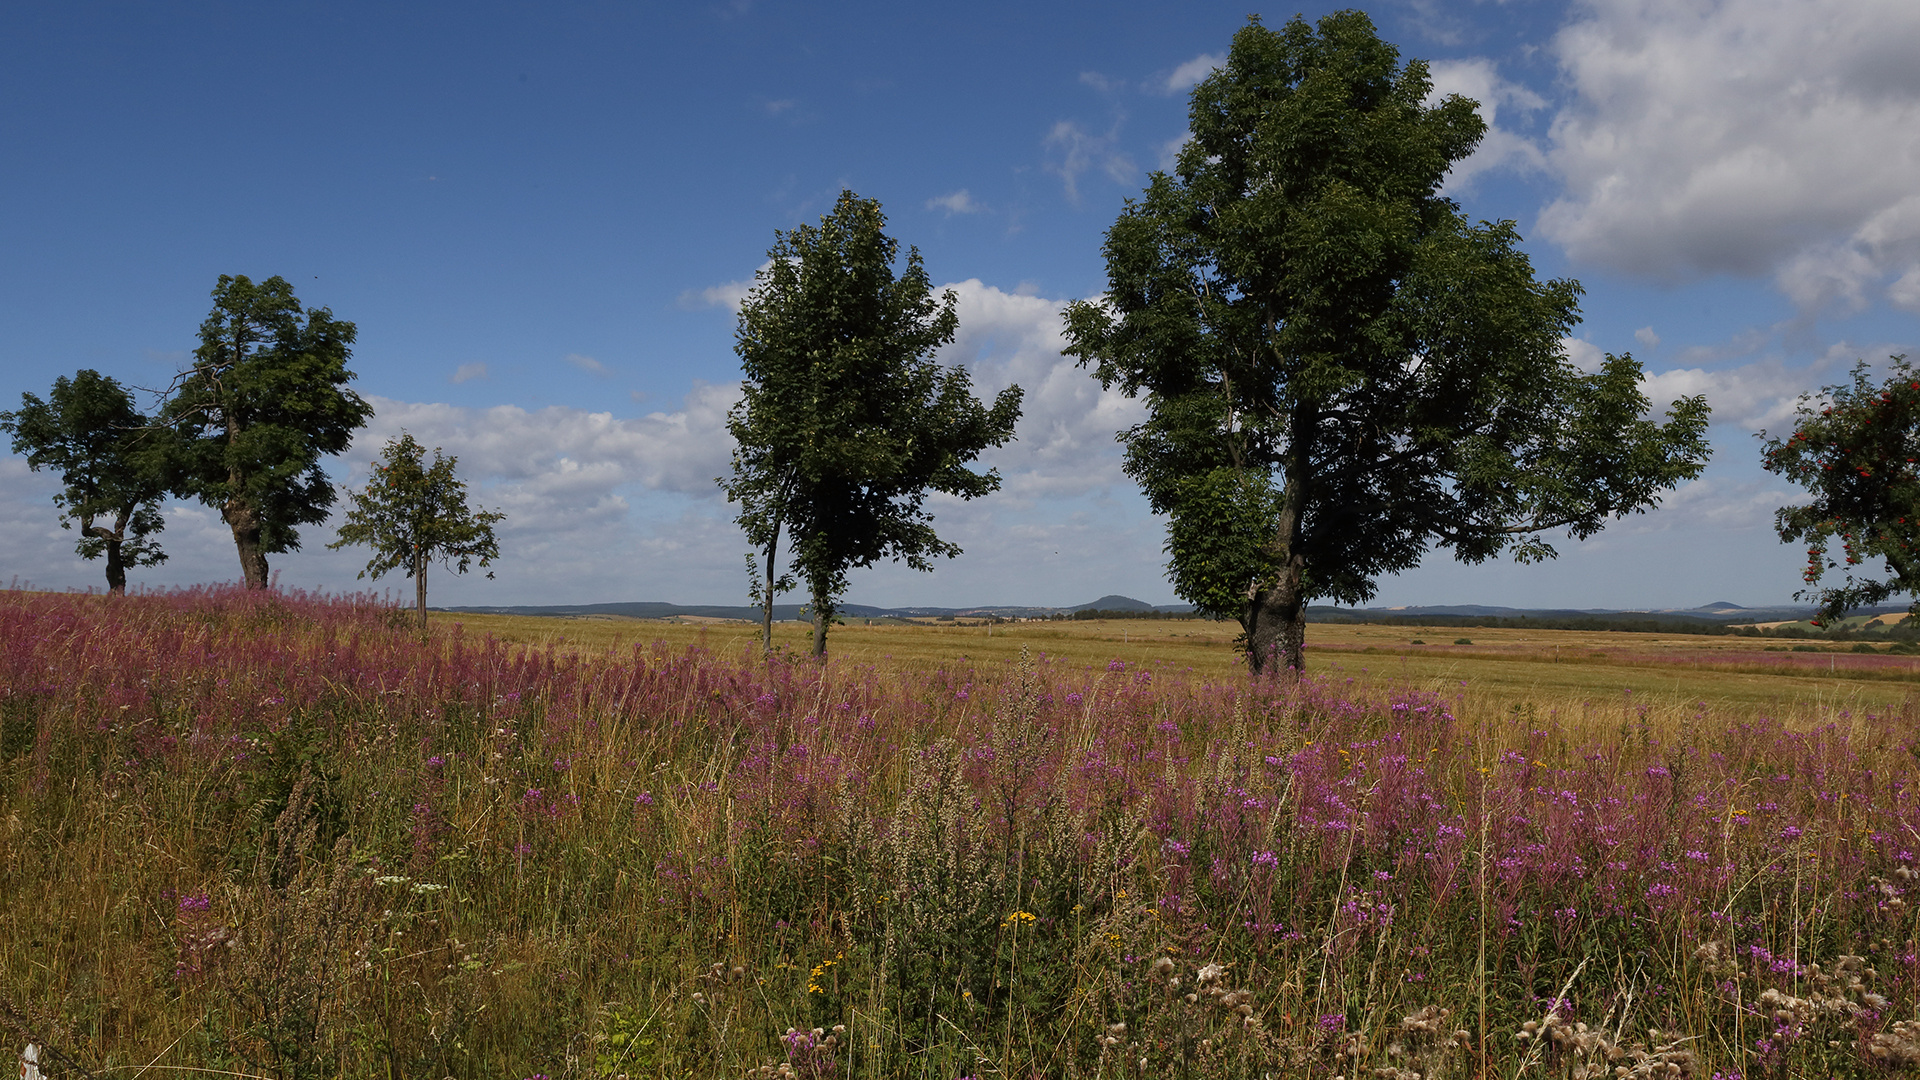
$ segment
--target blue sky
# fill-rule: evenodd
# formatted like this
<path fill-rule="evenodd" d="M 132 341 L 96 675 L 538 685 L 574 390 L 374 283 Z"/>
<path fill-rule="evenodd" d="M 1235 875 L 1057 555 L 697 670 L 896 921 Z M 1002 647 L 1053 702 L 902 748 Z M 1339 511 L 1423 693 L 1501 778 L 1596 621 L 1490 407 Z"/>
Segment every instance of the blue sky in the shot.
<path fill-rule="evenodd" d="M 1015 443 L 992 456 L 1006 487 L 975 503 L 934 502 L 942 532 L 967 551 L 929 576 L 888 564 L 855 574 L 848 600 L 874 604 L 1079 603 L 1111 591 L 1167 602 L 1159 524 L 1121 473 L 1111 435 L 1139 412 L 1057 356 L 1059 306 L 1103 288 L 1102 234 L 1184 133 L 1187 88 L 1224 54 L 1248 4 L 799 4 L 742 0 L 715 4 L 21 3 L 0 15 L 0 404 L 83 367 L 156 388 L 186 359 L 218 274 L 284 275 L 304 301 L 358 323 L 357 386 L 379 413 L 334 475 L 357 484 L 383 441 L 403 429 L 458 456 L 482 503 L 507 512 L 497 579 L 433 577 L 434 603 L 745 602 L 744 544 L 711 480 L 728 467 L 724 416 L 737 383 L 732 308 L 779 230 L 817 219 L 845 186 L 883 202 L 896 235 L 961 296 L 962 331 L 946 359 L 970 366 L 983 393 L 1018 381 L 1029 403 Z M 1758 469 L 1755 430 L 1780 426 L 1796 397 L 1920 339 L 1920 6 L 1901 0 L 1394 1 L 1368 8 L 1384 37 L 1432 65 L 1437 89 L 1479 99 L 1493 131 L 1448 189 L 1472 217 L 1516 219 L 1540 273 L 1583 281 L 1585 321 L 1567 347 L 1576 364 L 1630 349 L 1645 365 L 1655 401 L 1704 392 L 1715 407 L 1714 463 L 1655 513 L 1622 521 L 1546 566 L 1457 566 L 1443 553 L 1380 584 L 1377 603 L 1621 607 L 1785 602 L 1798 584 L 1798 559 L 1772 535 L 1771 512 L 1794 492 Z M 77 560 L 51 502 L 55 479 L 0 457 L 0 576 L 48 588 L 99 586 L 101 567 Z M 237 579 L 231 536 L 208 507 L 168 506 L 170 563 L 134 575 L 151 586 Z M 330 527 L 271 562 L 285 585 L 350 590 L 365 554 L 327 551 Z M 1314 4 L 1264 12 L 1269 25 L 1334 9 Z"/>

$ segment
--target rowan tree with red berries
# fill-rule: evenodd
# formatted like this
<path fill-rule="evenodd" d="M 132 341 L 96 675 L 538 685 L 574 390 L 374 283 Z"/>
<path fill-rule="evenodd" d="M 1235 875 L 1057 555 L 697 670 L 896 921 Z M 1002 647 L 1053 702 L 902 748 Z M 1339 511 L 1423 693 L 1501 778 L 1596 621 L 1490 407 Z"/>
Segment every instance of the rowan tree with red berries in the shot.
<path fill-rule="evenodd" d="M 1763 467 L 1811 491 L 1813 501 L 1777 510 L 1776 528 L 1783 541 L 1806 543 L 1805 589 L 1796 598 L 1818 598 L 1816 625 L 1828 625 L 1852 610 L 1904 594 L 1916 596 L 1915 613 L 1920 614 L 1920 476 L 1920 374 L 1901 356 L 1894 356 L 1885 382 L 1876 386 L 1864 361 L 1853 368 L 1851 383 L 1826 387 L 1800 399 L 1792 435 L 1764 443 Z M 1874 559 L 1884 564 L 1885 576 L 1874 576 Z M 1822 585 L 1833 570 L 1843 583 Z"/>

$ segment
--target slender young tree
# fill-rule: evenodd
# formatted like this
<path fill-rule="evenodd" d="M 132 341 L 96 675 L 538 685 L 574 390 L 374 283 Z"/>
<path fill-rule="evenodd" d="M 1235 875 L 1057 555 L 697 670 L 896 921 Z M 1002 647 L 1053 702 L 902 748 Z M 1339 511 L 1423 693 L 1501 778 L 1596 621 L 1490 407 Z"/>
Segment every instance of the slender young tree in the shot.
<path fill-rule="evenodd" d="M 1817 624 L 1832 623 L 1853 609 L 1905 594 L 1920 600 L 1920 442 L 1920 373 L 1902 356 L 1894 356 L 1886 380 L 1876 386 L 1865 363 L 1855 366 L 1849 383 L 1824 387 L 1818 396 L 1801 397 L 1791 435 L 1764 443 L 1763 467 L 1809 490 L 1811 502 L 1779 508 L 1775 518 L 1782 542 L 1806 544 L 1805 588 L 1795 596 L 1818 600 Z M 1840 585 L 1821 587 L 1828 571 L 1839 571 Z M 1874 577 L 1870 564 L 1877 560 L 1885 573 Z"/>
<path fill-rule="evenodd" d="M 13 451 L 26 457 L 30 469 L 59 471 L 65 488 L 54 497 L 64 529 L 79 525 L 78 555 L 88 560 L 104 556 L 109 593 L 124 594 L 127 567 L 161 564 L 166 558 L 156 536 L 165 526 L 158 508 L 166 488 L 158 476 L 141 461 L 140 446 L 150 420 L 136 410 L 131 394 L 113 379 L 85 368 L 71 377 L 57 378 L 47 400 L 25 393 L 18 412 L 0 412 L 0 429 L 13 435 Z"/>
<path fill-rule="evenodd" d="M 415 582 L 417 612 L 421 626 L 426 627 L 427 569 L 435 559 L 456 573 L 465 574 L 474 560 L 485 569 L 500 555 L 492 527 L 505 517 L 500 512 L 470 509 L 465 484 L 454 475 L 457 458 L 443 456 L 436 447 L 432 464 L 426 464 L 424 448 L 407 432 L 387 443 L 365 490 L 349 492 L 350 506 L 331 550 L 358 543 L 373 547 L 373 557 L 358 576 L 377 578 L 398 568 Z"/>
<path fill-rule="evenodd" d="M 1648 421 L 1636 363 L 1624 356 L 1587 375 L 1568 364 L 1560 342 L 1577 320 L 1577 282 L 1536 279 L 1511 222 L 1470 224 L 1439 190 L 1450 166 L 1468 155 L 1486 130 L 1471 101 L 1455 95 L 1430 104 L 1427 66 L 1401 60 L 1361 12 L 1347 11 L 1273 31 L 1254 19 L 1236 34 L 1226 63 L 1192 91 L 1189 140 L 1171 174 L 1158 172 L 1107 233 L 1108 293 L 1067 308 L 1067 348 L 1105 384 L 1146 398 L 1149 419 L 1121 435 L 1127 471 L 1170 522 L 1168 547 L 1175 590 L 1205 612 L 1239 619 L 1250 666 L 1303 664 L 1306 603 L 1319 596 L 1356 604 L 1372 596 L 1378 576 L 1414 567 L 1433 544 L 1474 563 L 1511 549 L 1522 562 L 1553 556 L 1545 530 L 1586 538 L 1611 518 L 1655 506 L 1659 493 L 1698 473 L 1706 456 L 1704 399 L 1676 401 L 1665 424 Z"/>
<path fill-rule="evenodd" d="M 344 452 L 373 409 L 346 385 L 355 377 L 346 367 L 356 330 L 323 307 L 304 312 L 290 285 L 277 275 L 257 284 L 244 276 L 222 276 L 213 291 L 214 308 L 201 327 L 193 364 L 178 376 L 159 415 L 168 437 L 155 440 L 157 460 L 162 462 L 172 490 L 218 509 L 232 532 L 247 587 L 264 588 L 269 583 L 267 555 L 299 549 L 298 526 L 325 521 L 335 498 L 334 486 L 320 465 L 322 456 Z"/>
<path fill-rule="evenodd" d="M 738 521 L 767 568 L 754 576 L 770 642 L 772 594 L 784 583 L 774 573 L 782 533 L 788 539 L 794 576 L 807 588 L 813 620 L 813 654 L 824 655 L 827 631 L 850 570 L 890 557 L 925 572 L 935 556 L 954 557 L 961 549 L 937 536 L 923 503 L 929 490 L 971 499 L 999 488 L 997 472 L 976 473 L 967 467 L 986 448 L 1012 439 L 1022 391 L 1010 386 L 989 407 L 973 397 L 966 370 L 939 366 L 931 354 L 954 338 L 957 300 L 950 291 L 936 299 L 917 250 L 909 248 L 904 268 L 895 275 L 900 244 L 882 232 L 885 220 L 878 203 L 846 191 L 821 223 L 778 234 L 769 262 L 742 306 L 735 340 L 744 375 L 742 399 L 728 416 L 736 445 L 732 475 L 718 482 L 742 508 Z"/>

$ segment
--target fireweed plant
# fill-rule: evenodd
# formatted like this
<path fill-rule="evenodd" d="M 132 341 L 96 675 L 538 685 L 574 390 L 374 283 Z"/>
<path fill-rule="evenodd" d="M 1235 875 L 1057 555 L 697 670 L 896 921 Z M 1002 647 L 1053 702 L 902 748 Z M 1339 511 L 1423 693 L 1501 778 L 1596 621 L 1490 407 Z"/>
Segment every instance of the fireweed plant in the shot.
<path fill-rule="evenodd" d="M 264 1076 L 1304 1077 L 1858 1075 L 1920 1064 L 1920 953 L 1912 896 L 1920 869 L 1920 748 L 1912 709 L 1773 718 L 1567 703 L 1476 714 L 1470 690 L 1317 679 L 1205 682 L 1164 671 L 1072 666 L 1036 655 L 1019 664 L 897 670 L 653 646 L 608 654 L 516 648 L 439 626 L 426 635 L 373 598 L 204 589 L 118 598 L 0 591 L 0 1020 L 13 1042 L 41 1041 L 73 1077 L 154 1066 Z"/>

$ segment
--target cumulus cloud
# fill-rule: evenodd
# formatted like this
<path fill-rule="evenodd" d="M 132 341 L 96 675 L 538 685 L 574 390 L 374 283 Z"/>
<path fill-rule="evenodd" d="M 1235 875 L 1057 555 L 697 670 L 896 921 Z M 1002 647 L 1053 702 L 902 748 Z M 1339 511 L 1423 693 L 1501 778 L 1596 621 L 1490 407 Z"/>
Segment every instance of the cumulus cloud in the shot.
<path fill-rule="evenodd" d="M 1888 293 L 1890 299 L 1897 306 L 1909 311 L 1920 313 L 1920 264 L 1907 270 L 1905 274 L 1889 286 Z"/>
<path fill-rule="evenodd" d="M 759 275 L 769 269 L 773 263 L 769 260 L 762 263 L 754 277 L 724 283 L 697 290 L 687 290 L 680 295 L 679 304 L 683 308 L 723 307 L 736 312 L 757 283 Z"/>
<path fill-rule="evenodd" d="M 1777 427 L 1791 417 L 1800 396 L 1832 381 L 1862 354 L 1845 343 L 1832 347 L 1810 363 L 1790 365 L 1777 354 L 1713 369 L 1702 366 L 1677 367 L 1643 376 L 1642 390 L 1659 410 L 1676 398 L 1704 395 L 1713 411 L 1712 422 L 1749 433 Z M 1690 358 L 1717 359 L 1716 350 L 1698 349 L 1681 354 L 1683 362 Z"/>
<path fill-rule="evenodd" d="M 1223 65 L 1226 59 L 1224 54 L 1203 53 L 1175 67 L 1166 77 L 1159 89 L 1166 94 L 1175 94 L 1186 90 L 1208 77 L 1212 71 Z"/>
<path fill-rule="evenodd" d="M 1092 135 L 1075 122 L 1063 120 L 1056 123 L 1043 142 L 1051 157 L 1044 168 L 1061 178 L 1069 201 L 1077 204 L 1079 200 L 1078 178 L 1089 170 L 1097 168 L 1115 182 L 1125 184 L 1135 177 L 1138 169 L 1129 158 L 1118 150 L 1118 125 L 1104 135 Z"/>
<path fill-rule="evenodd" d="M 948 217 L 954 214 L 968 214 L 981 212 L 984 208 L 972 199 L 968 190 L 964 188 L 954 192 L 927 200 L 925 207 L 929 210 L 944 209 Z"/>
<path fill-rule="evenodd" d="M 1633 332 L 1635 340 L 1643 347 L 1649 349 L 1657 348 L 1662 339 L 1650 324 Z"/>
<path fill-rule="evenodd" d="M 737 384 L 696 384 L 678 410 L 627 418 L 563 406 L 529 410 L 513 405 L 476 408 L 369 398 L 376 411 L 368 427 L 359 433 L 346 457 L 357 478 L 385 442 L 405 430 L 426 446 L 439 446 L 459 456 L 461 473 L 519 489 L 525 497 L 546 499 L 541 514 L 576 514 L 629 488 L 705 496 L 714 493 L 713 478 L 727 470 L 733 445 L 724 420 L 739 394 Z"/>
<path fill-rule="evenodd" d="M 1602 349 L 1588 341 L 1572 338 L 1562 338 L 1560 343 L 1564 354 L 1572 365 L 1583 372 L 1592 373 L 1599 371 L 1604 363 L 1605 355 Z"/>
<path fill-rule="evenodd" d="M 559 406 L 530 410 L 511 405 L 477 408 L 369 396 L 375 415 L 347 452 L 328 466 L 346 487 L 362 486 L 381 447 L 404 431 L 458 459 L 458 470 L 477 504 L 507 513 L 498 530 L 502 549 L 497 582 L 483 583 L 442 574 L 429 579 L 434 603 L 555 603 L 620 598 L 708 598 L 735 592 L 742 541 L 713 479 L 729 469 L 732 444 L 724 420 L 739 391 L 732 385 L 695 385 L 677 409 L 630 417 Z M 96 587 L 104 581 L 100 565 L 73 556 L 73 534 L 60 529 L 51 497 L 58 480 L 28 471 L 22 458 L 0 458 L 0 543 L 11 573 L 47 588 Z M 230 533 L 215 510 L 195 504 L 165 505 L 167 564 L 132 573 L 134 582 L 160 586 L 236 579 L 239 568 Z M 303 550 L 269 558 L 287 585 L 348 591 L 368 587 L 354 577 L 368 558 L 365 549 L 330 550 L 341 504 L 333 522 L 301 528 Z M 391 576 L 377 585 L 398 588 L 403 583 Z"/>
<path fill-rule="evenodd" d="M 1635 516 L 1611 527 L 1616 531 L 1642 533 L 1697 529 L 1717 533 L 1771 528 L 1777 508 L 1809 500 L 1809 494 L 1775 479 L 1742 479 L 1711 473 L 1684 483 L 1663 497 L 1657 511 Z"/>
<path fill-rule="evenodd" d="M 1545 155 L 1536 144 L 1497 122 L 1502 108 L 1529 114 L 1545 107 L 1547 101 L 1530 89 L 1500 77 L 1491 60 L 1475 59 L 1436 62 L 1430 65 L 1432 88 L 1427 102 L 1431 105 L 1455 93 L 1473 100 L 1488 129 L 1475 152 L 1453 165 L 1445 186 L 1449 192 L 1468 188 L 1476 177 L 1498 168 L 1526 172 L 1538 171 L 1545 166 Z"/>
<path fill-rule="evenodd" d="M 488 365 L 480 362 L 460 364 L 448 380 L 455 384 L 461 384 L 469 381 L 486 379 L 489 375 Z"/>
<path fill-rule="evenodd" d="M 1539 231 L 1578 259 L 1664 280 L 1714 273 L 1768 276 L 1803 308 L 1866 303 L 1886 279 L 1920 265 L 1920 209 L 1912 193 L 1920 143 L 1920 6 L 1905 0 L 1590 0 L 1552 45 L 1573 98 L 1551 124 L 1547 164 L 1563 179 L 1566 192 L 1543 210 Z"/>
<path fill-rule="evenodd" d="M 1082 496 L 1116 486 L 1132 486 L 1119 470 L 1120 455 L 1113 435 L 1144 420 L 1144 406 L 1114 391 L 1103 390 L 1092 377 L 1059 352 L 1065 343 L 1060 313 L 1065 301 L 1007 292 L 973 278 L 947 286 L 957 295 L 960 328 L 955 341 L 940 353 L 942 363 L 967 365 L 982 397 L 1014 383 L 1024 390 L 1023 411 L 1015 442 L 983 458 L 1003 472 L 1005 493 L 1019 500 Z"/>
<path fill-rule="evenodd" d="M 104 561 L 83 561 L 74 551 L 76 533 L 61 528 L 52 497 L 60 488 L 57 475 L 30 472 L 22 458 L 0 457 L 0 550 L 6 553 L 4 584 L 55 590 L 77 589 L 105 591 Z M 168 501 L 161 507 L 166 526 L 157 538 L 169 559 L 158 566 L 128 568 L 129 585 L 135 588 L 238 581 L 241 571 L 231 532 L 215 510 L 199 504 Z M 332 539 L 332 525 L 301 527 L 304 551 L 269 557 L 269 568 L 287 584 L 305 588 L 323 586 L 332 591 L 355 591 L 367 587 L 353 577 L 367 557 L 327 551 L 324 545 Z M 284 573 L 290 565 L 297 568 L 291 576 Z"/>

